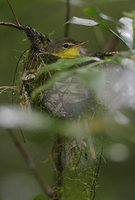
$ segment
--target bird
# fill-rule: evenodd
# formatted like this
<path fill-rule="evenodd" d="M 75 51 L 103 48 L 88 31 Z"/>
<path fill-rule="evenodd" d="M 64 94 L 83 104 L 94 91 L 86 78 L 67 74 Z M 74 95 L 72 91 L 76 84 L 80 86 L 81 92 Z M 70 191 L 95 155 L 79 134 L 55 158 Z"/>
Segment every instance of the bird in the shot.
<path fill-rule="evenodd" d="M 67 37 L 61 37 L 63 38 L 59 38 L 50 42 L 44 50 L 45 52 L 45 54 L 47 54 L 51 56 L 54 56 L 60 58 L 73 58 L 80 57 L 81 55 L 80 50 L 79 48 L 83 45 L 89 42 L 87 41 L 77 42 L 77 41 L 71 38 Z"/>
<path fill-rule="evenodd" d="M 85 110 L 86 110 L 89 101 L 90 95 L 89 89 L 79 81 L 78 77 L 77 77 L 74 73 L 69 76 L 67 76 L 63 81 L 63 79 L 56 82 L 49 88 L 42 93 L 42 102 L 45 108 L 53 113 L 53 115 L 57 116 L 61 118 L 71 118 L 77 116 Z M 89 42 L 87 41 L 78 42 L 71 38 L 65 37 L 54 40 L 52 41 L 51 41 L 44 50 L 46 56 L 45 57 L 45 63 L 47 60 L 47 55 L 48 57 L 49 63 L 54 61 L 54 59 L 67 58 L 73 59 L 82 56 L 79 48 Z"/>

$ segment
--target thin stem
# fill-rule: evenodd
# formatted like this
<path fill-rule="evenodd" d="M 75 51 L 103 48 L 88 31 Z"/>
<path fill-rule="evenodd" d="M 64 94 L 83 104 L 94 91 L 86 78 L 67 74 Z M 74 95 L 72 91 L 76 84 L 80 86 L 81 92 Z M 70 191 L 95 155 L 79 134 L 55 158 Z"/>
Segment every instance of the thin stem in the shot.
<path fill-rule="evenodd" d="M 18 149 L 25 161 L 28 166 L 29 167 L 36 178 L 41 187 L 45 194 L 49 196 L 49 197 L 53 197 L 54 196 L 54 192 L 53 191 L 48 184 L 44 181 L 36 167 L 35 163 L 34 162 L 28 153 L 24 148 L 11 129 L 8 129 L 8 132 L 14 143 Z"/>
<path fill-rule="evenodd" d="M 67 2 L 66 5 L 66 18 L 65 22 L 67 22 L 69 20 L 70 16 L 70 0 L 65 1 Z M 69 23 L 66 23 L 64 33 L 64 37 L 68 37 L 69 33 Z"/>
<path fill-rule="evenodd" d="M 13 87 L 15 86 L 15 82 L 18 68 L 20 62 L 26 52 L 25 50 L 18 60 L 17 64 L 16 65 L 13 77 L 13 79 L 12 83 Z M 14 92 L 12 92 L 12 99 L 11 97 L 12 101 L 12 105 L 14 102 Z"/>
<path fill-rule="evenodd" d="M 92 139 L 91 133 L 89 133 L 89 137 L 88 141 L 90 148 L 91 156 L 92 154 L 92 159 L 96 159 L 96 154 L 95 150 Z"/>
<path fill-rule="evenodd" d="M 9 0 L 7 0 L 7 1 L 12 13 L 17 24 L 17 25 L 21 25 L 20 24 L 16 15 L 11 4 Z"/>
<path fill-rule="evenodd" d="M 64 140 L 65 140 L 62 136 L 58 135 L 56 140 L 54 144 L 53 150 L 54 154 L 53 159 L 55 164 L 56 170 L 56 178 L 55 189 L 54 193 L 55 193 L 53 200 L 60 200 L 61 198 L 62 187 L 63 179 L 63 174 L 65 163 L 65 159 L 63 154 L 64 152 L 64 145 L 65 147 Z"/>
<path fill-rule="evenodd" d="M 7 89 L 5 90 L 9 89 L 14 90 L 20 92 L 19 88 L 18 88 L 14 86 L 0 86 L 0 89 Z"/>
<path fill-rule="evenodd" d="M 92 139 L 92 136 L 89 125 L 88 120 L 85 120 L 85 127 L 89 135 L 88 140 L 88 142 L 90 149 L 92 159 L 96 159 L 96 154 L 94 146 Z M 95 114 L 95 112 L 94 112 L 91 118 L 91 120 L 94 118 Z"/>
<path fill-rule="evenodd" d="M 14 86 L 0 86 L 0 94 L 1 94 L 7 90 L 11 90 L 16 91 L 19 93 L 20 92 L 19 88 L 18 88 Z"/>
<path fill-rule="evenodd" d="M 13 27 L 20 30 L 25 30 L 27 29 L 23 26 L 19 24 L 20 25 L 8 22 L 0 22 L 0 25 L 6 26 Z"/>
<path fill-rule="evenodd" d="M 96 191 L 96 187 L 98 182 L 98 179 L 99 175 L 102 162 L 102 156 L 103 150 L 102 150 L 98 158 L 97 159 L 97 165 L 94 172 L 94 179 L 91 187 L 90 198 L 91 200 L 95 200 Z"/>
<path fill-rule="evenodd" d="M 96 159 L 96 154 L 95 149 L 93 144 L 91 132 L 89 131 L 89 127 L 88 122 L 86 119 L 84 122 L 84 126 L 89 136 L 88 142 L 90 147 L 90 151 L 91 153 L 92 159 Z"/>

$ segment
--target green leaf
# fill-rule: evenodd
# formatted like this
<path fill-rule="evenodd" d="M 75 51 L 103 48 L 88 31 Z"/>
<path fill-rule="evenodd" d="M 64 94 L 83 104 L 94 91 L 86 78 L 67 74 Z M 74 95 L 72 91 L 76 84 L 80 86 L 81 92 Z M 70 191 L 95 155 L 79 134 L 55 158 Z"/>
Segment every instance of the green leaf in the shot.
<path fill-rule="evenodd" d="M 133 11 L 129 13 L 127 12 L 123 12 L 123 14 L 127 17 L 132 19 L 133 33 L 133 47 L 135 50 L 135 11 Z"/>
<path fill-rule="evenodd" d="M 64 70 L 69 68 L 73 65 L 79 64 L 79 63 L 90 60 L 90 58 L 88 57 L 78 57 L 80 58 L 68 59 L 60 59 L 56 62 L 52 64 L 46 65 L 42 67 L 41 68 L 38 73 L 39 75 L 45 72 L 47 72 L 53 70 L 58 70 L 56 71 L 60 70 Z"/>
<path fill-rule="evenodd" d="M 108 25 L 105 21 L 97 22 L 94 20 L 82 18 L 74 17 L 73 17 L 66 23 L 79 24 L 77 25 L 92 26 L 97 26 L 111 33 L 120 39 L 125 45 L 129 47 L 127 43 L 123 37 L 122 37 L 108 26 Z"/>
<path fill-rule="evenodd" d="M 88 15 L 93 17 L 94 16 L 98 16 L 102 19 L 107 20 L 114 22 L 115 20 L 111 17 L 103 13 L 98 9 L 91 6 L 89 7 L 88 7 L 84 9 L 84 13 L 86 13 Z"/>
<path fill-rule="evenodd" d="M 81 18 L 73 16 L 71 19 L 68 19 L 70 20 L 65 23 L 70 23 L 75 24 L 87 26 L 95 26 L 99 24 L 99 23 L 94 20 L 83 18 Z"/>
<path fill-rule="evenodd" d="M 95 8 L 91 6 L 88 7 L 84 9 L 84 13 L 85 13 L 90 16 L 98 16 L 99 15 L 99 11 Z"/>
<path fill-rule="evenodd" d="M 91 60 L 97 61 L 97 59 L 92 57 L 78 57 L 80 58 L 70 59 L 60 59 L 55 63 L 45 66 L 39 71 L 39 75 L 48 71 L 54 70 L 58 69 L 56 70 L 63 70 L 59 72 L 58 72 L 54 75 L 53 75 L 51 79 L 41 86 L 40 86 L 33 91 L 32 95 L 32 99 L 35 99 L 38 95 L 41 92 L 49 88 L 50 87 L 56 82 L 63 79 L 74 72 L 77 68 L 76 68 L 78 64 L 79 64 L 83 63 L 82 64 L 86 61 L 86 62 L 89 61 L 93 61 Z M 74 67 L 73 68 L 69 70 L 70 67 Z M 88 63 L 87 65 L 87 62 L 85 66 L 90 64 Z"/>
<path fill-rule="evenodd" d="M 118 25 L 117 29 L 122 39 L 129 48 L 132 49 L 133 47 L 133 20 L 131 18 L 125 17 L 123 17 L 119 20 L 122 24 L 123 25 L 119 27 Z"/>
<path fill-rule="evenodd" d="M 123 39 L 123 38 L 119 36 L 116 32 L 111 29 L 105 21 L 101 21 L 103 22 L 100 22 L 97 26 L 111 33 L 120 39 L 123 43 L 127 45 Z"/>

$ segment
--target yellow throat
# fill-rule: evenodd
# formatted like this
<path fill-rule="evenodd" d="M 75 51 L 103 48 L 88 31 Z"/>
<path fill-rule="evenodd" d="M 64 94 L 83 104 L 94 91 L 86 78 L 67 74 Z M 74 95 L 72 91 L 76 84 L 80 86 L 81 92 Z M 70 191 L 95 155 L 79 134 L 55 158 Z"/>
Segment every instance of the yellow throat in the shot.
<path fill-rule="evenodd" d="M 45 50 L 47 54 L 62 58 L 75 58 L 80 56 L 79 47 L 87 43 L 88 41 L 81 42 L 77 42 L 70 38 L 61 38 L 59 39 L 54 41 L 49 44 Z"/>
<path fill-rule="evenodd" d="M 62 58 L 74 58 L 80 56 L 79 49 L 80 48 L 76 48 L 72 47 L 72 48 L 64 50 L 60 52 L 53 53 L 52 55 Z"/>

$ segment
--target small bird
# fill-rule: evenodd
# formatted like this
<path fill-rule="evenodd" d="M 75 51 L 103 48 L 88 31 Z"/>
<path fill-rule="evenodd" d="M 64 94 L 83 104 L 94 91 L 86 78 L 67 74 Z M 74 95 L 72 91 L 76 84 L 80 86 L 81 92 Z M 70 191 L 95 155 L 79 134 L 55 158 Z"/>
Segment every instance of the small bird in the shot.
<path fill-rule="evenodd" d="M 80 56 L 80 54 L 79 47 L 87 43 L 89 41 L 78 42 L 72 39 L 67 37 L 62 37 L 64 38 L 57 39 L 50 42 L 45 49 L 45 53 L 49 55 L 55 56 L 61 58 L 75 58 Z"/>
<path fill-rule="evenodd" d="M 59 58 L 75 58 L 81 56 L 89 56 L 96 57 L 102 59 L 107 56 L 108 57 L 110 57 L 118 53 L 119 52 L 99 52 L 97 53 L 91 52 L 91 50 L 83 48 L 82 45 L 83 45 L 89 42 L 88 41 L 78 42 L 71 38 L 65 37 L 50 41 L 44 49 L 43 51 L 44 51 L 48 58 L 50 58 L 51 62 L 52 62 L 51 58 L 53 57 L 57 58 L 55 61 L 55 59 L 53 60 L 54 62 Z M 92 62 L 91 60 L 89 64 Z"/>
<path fill-rule="evenodd" d="M 49 88 L 42 93 L 42 102 L 45 108 L 51 112 L 55 115 L 61 118 L 69 118 L 77 116 L 81 113 L 85 111 L 88 105 L 90 94 L 89 89 L 79 81 L 78 77 L 74 74 L 72 74 L 63 79 L 56 82 Z M 49 62 L 50 62 L 52 58 L 52 62 L 54 62 L 53 58 L 59 59 L 62 58 L 73 58 L 80 57 L 81 55 L 80 51 L 80 47 L 88 42 L 89 41 L 78 42 L 70 38 L 65 37 L 63 38 L 57 39 L 50 42 L 44 50 L 46 55 L 48 56 Z"/>

